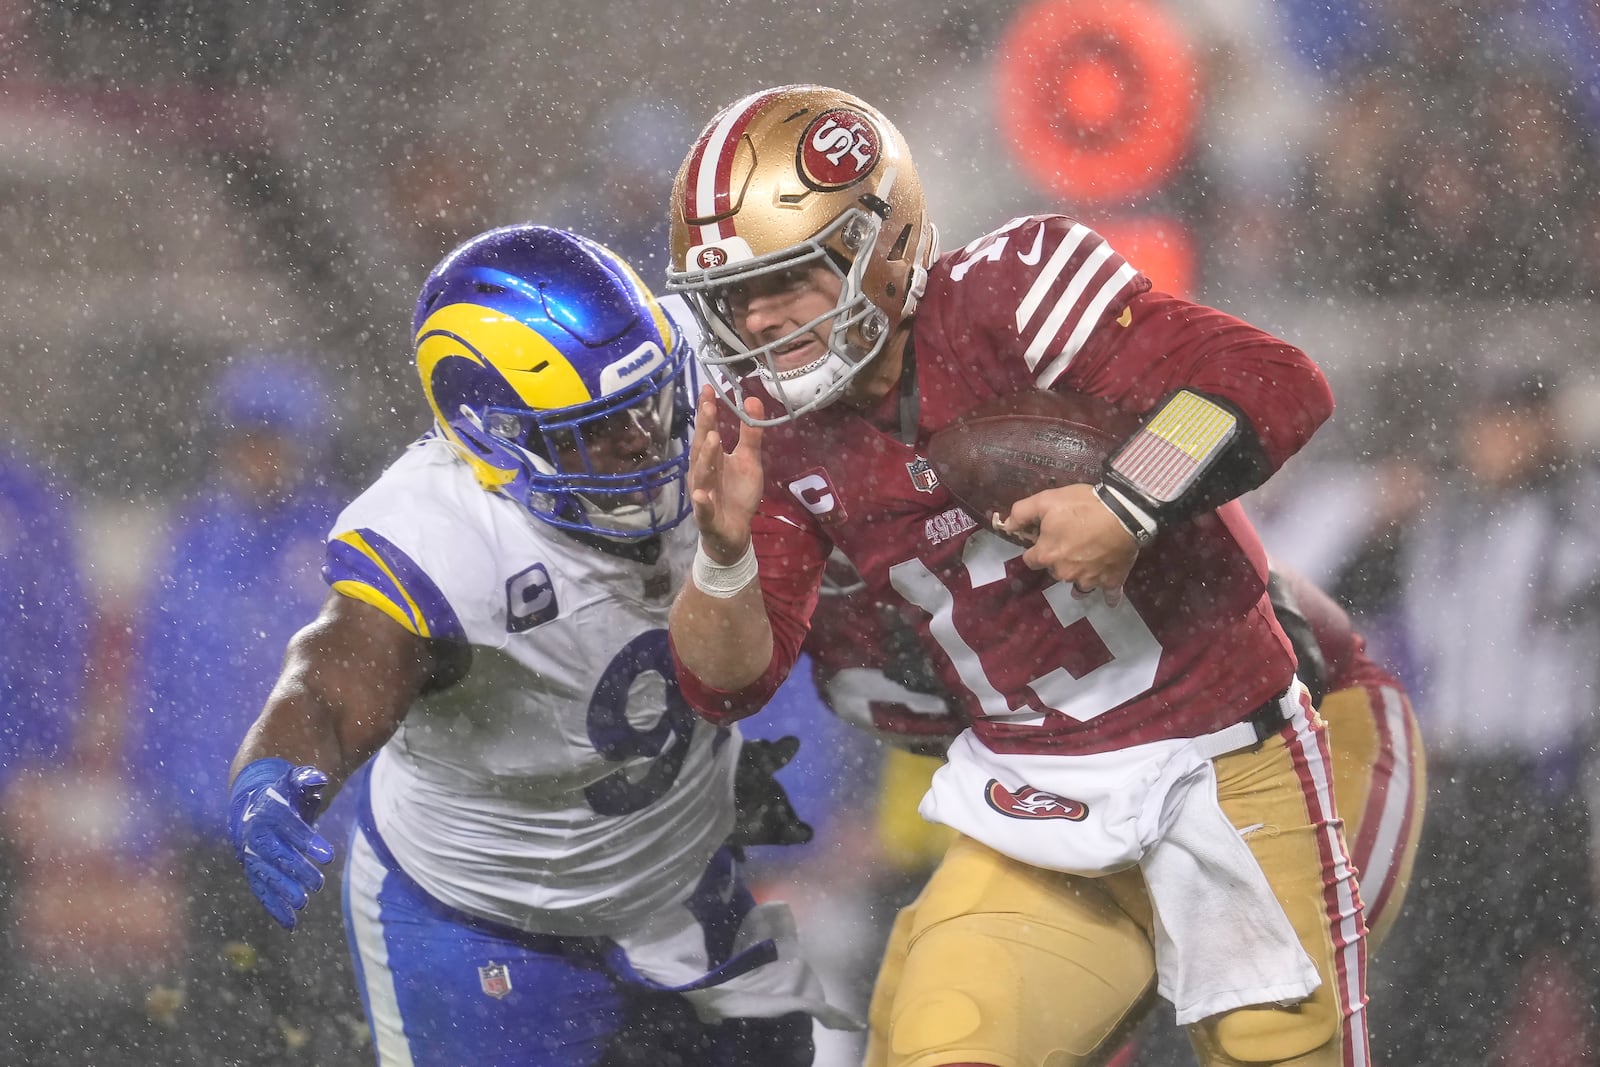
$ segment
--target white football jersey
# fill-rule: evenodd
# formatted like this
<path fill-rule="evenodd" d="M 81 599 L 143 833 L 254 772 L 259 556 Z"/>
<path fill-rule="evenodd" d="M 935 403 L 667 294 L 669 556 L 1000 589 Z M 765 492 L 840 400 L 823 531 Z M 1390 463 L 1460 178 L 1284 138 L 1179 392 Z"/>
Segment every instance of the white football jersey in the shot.
<path fill-rule="evenodd" d="M 340 515 L 330 537 L 326 577 L 337 591 L 372 604 L 418 635 L 471 643 L 473 662 L 462 682 L 420 699 L 373 763 L 370 794 L 376 827 L 403 869 L 440 902 L 522 930 L 586 936 L 632 924 L 687 895 L 733 827 L 733 777 L 740 737 L 700 720 L 678 693 L 665 629 L 673 593 L 688 574 L 698 534 L 690 521 L 663 535 L 660 558 L 651 565 L 596 549 L 541 523 L 510 499 L 483 490 L 446 442 L 429 437 L 415 444 Z"/>

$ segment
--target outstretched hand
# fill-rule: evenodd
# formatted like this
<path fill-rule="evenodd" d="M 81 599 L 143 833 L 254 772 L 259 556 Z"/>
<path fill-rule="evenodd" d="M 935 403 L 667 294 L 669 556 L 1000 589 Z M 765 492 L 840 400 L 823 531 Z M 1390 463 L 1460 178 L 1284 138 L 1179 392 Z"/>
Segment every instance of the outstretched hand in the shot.
<path fill-rule="evenodd" d="M 1114 606 L 1122 599 L 1122 589 L 1138 555 L 1138 544 L 1116 516 L 1101 502 L 1089 484 L 1051 488 L 1017 502 L 1003 521 L 996 521 L 997 530 L 1032 541 L 1022 558 L 1030 568 L 1046 570 L 1059 581 L 1072 583 L 1075 593 L 1083 596 L 1097 589 L 1102 591 L 1108 603 Z"/>
<path fill-rule="evenodd" d="M 702 385 L 691 449 L 688 479 L 693 509 L 704 549 L 715 563 L 729 565 L 739 560 L 750 541 L 751 521 L 761 498 L 763 471 L 761 451 L 763 428 L 744 424 L 738 443 L 731 452 L 726 452 L 717 425 L 720 402 L 712 385 Z M 744 400 L 746 412 L 757 419 L 764 415 L 762 401 L 752 397 Z"/>
<path fill-rule="evenodd" d="M 333 846 L 310 825 L 320 808 L 329 777 L 313 766 L 296 767 L 283 759 L 263 758 L 243 767 L 234 780 L 230 803 L 229 832 L 252 892 L 277 922 L 291 931 L 297 923 L 297 912 L 309 902 L 309 895 L 322 887 L 325 877 L 315 864 L 326 864 L 334 858 Z"/>

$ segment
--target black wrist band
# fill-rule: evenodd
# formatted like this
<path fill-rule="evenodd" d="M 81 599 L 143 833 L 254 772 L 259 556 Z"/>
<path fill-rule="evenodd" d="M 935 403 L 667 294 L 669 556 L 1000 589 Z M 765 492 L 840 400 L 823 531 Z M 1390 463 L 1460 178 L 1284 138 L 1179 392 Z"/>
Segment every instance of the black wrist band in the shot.
<path fill-rule="evenodd" d="M 1102 482 L 1095 485 L 1094 490 L 1097 497 L 1120 522 L 1141 548 L 1147 546 L 1155 537 L 1157 529 L 1153 521 L 1143 522 L 1124 502 L 1115 491 Z"/>

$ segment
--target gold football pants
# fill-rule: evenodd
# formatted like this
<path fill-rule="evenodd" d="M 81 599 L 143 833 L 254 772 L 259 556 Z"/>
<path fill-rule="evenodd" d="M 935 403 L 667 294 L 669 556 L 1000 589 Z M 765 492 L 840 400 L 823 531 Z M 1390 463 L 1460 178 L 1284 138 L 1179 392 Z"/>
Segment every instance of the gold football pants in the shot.
<path fill-rule="evenodd" d="M 1425 760 L 1418 726 L 1405 693 L 1392 685 L 1354 686 L 1328 694 L 1321 707 L 1332 751 L 1336 801 L 1359 880 L 1369 928 L 1368 952 L 1375 955 L 1399 916 L 1408 889 L 1422 825 L 1426 795 Z"/>
<path fill-rule="evenodd" d="M 1104 1062 L 1154 1001 L 1155 977 L 1151 906 L 1138 868 L 1094 879 L 1044 870 L 1016 862 L 967 837 L 956 838 L 918 899 L 901 912 L 891 934 L 872 1000 L 867 1067 L 930 1067 L 973 1061 L 1005 1067 L 1074 1067 Z M 1275 736 L 1260 747 L 1216 759 L 1219 804 L 1236 827 L 1255 827 L 1245 838 L 1323 980 L 1307 999 L 1287 1007 L 1242 1008 L 1200 1021 L 1189 1032 L 1205 1067 L 1262 1064 L 1332 1067 L 1365 1063 L 1364 946 L 1360 908 L 1337 820 L 1329 818 L 1332 794 L 1324 732 L 1319 726 L 1305 748 Z"/>

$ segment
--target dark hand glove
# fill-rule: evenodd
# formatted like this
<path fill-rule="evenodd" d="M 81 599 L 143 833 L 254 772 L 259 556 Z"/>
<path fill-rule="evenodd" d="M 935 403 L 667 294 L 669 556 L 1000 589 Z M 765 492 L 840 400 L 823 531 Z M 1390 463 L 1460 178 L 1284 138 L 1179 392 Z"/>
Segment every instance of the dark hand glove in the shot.
<path fill-rule="evenodd" d="M 1288 582 L 1279 572 L 1269 569 L 1268 580 L 1269 599 L 1281 626 L 1290 642 L 1298 662 L 1296 674 L 1310 693 L 1313 705 L 1320 706 L 1328 691 L 1326 661 L 1314 629 L 1298 602 Z"/>
<path fill-rule="evenodd" d="M 783 786 L 775 777 L 775 772 L 790 762 L 800 747 L 799 737 L 787 736 L 774 741 L 745 739 L 739 756 L 735 781 L 736 819 L 730 842 L 736 845 L 788 845 L 808 843 L 813 838 L 813 828 L 798 817 Z"/>
<path fill-rule="evenodd" d="M 231 794 L 229 824 L 230 836 L 253 893 L 279 925 L 291 930 L 296 926 L 296 912 L 308 904 L 309 894 L 322 888 L 324 876 L 315 864 L 327 864 L 334 856 L 332 845 L 309 824 L 320 808 L 327 775 L 312 766 L 295 767 L 284 759 L 264 758 L 245 766 L 234 780 Z"/>

